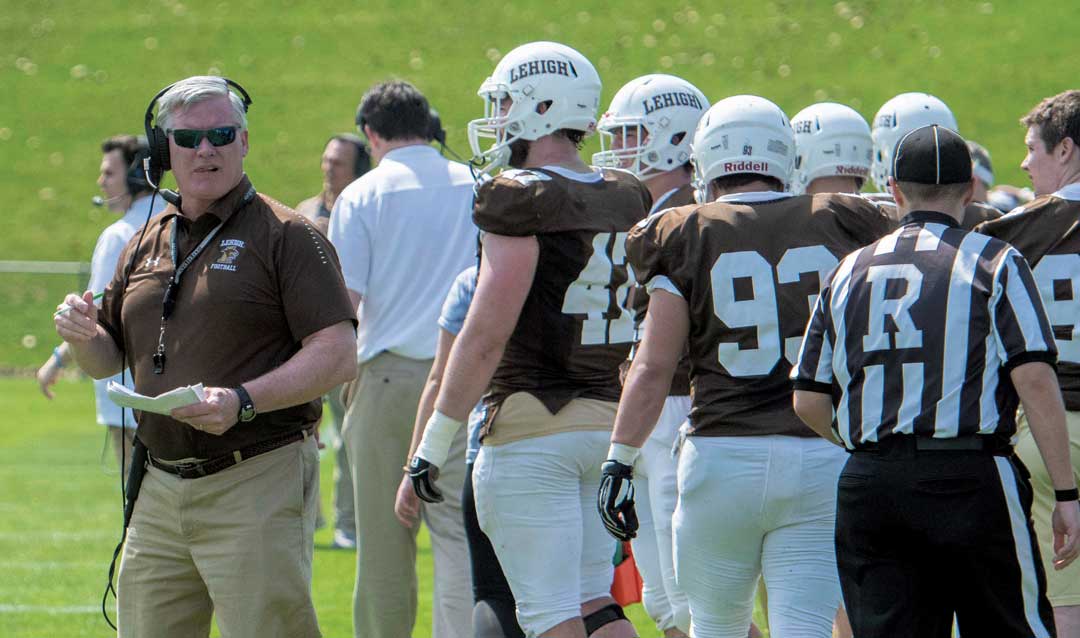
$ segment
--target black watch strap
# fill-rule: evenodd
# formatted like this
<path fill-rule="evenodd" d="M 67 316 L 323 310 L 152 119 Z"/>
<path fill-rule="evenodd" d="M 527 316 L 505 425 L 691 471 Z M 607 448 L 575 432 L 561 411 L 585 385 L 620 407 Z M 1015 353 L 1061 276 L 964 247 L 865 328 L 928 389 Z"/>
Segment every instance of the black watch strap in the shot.
<path fill-rule="evenodd" d="M 1055 490 L 1055 500 L 1058 502 L 1068 502 L 1080 500 L 1080 491 L 1076 487 L 1071 489 L 1063 490 Z"/>
<path fill-rule="evenodd" d="M 238 421 L 243 422 L 248 422 L 254 419 L 256 415 L 256 410 L 253 402 L 247 391 L 240 385 L 232 389 L 237 395 L 239 400 Z"/>

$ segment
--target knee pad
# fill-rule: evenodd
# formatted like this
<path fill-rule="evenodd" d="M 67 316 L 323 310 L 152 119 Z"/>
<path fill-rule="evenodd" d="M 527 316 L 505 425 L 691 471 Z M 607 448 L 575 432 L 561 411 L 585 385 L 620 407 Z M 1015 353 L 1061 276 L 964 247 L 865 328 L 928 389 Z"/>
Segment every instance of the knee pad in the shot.
<path fill-rule="evenodd" d="M 611 604 L 583 617 L 587 636 L 591 634 L 609 623 L 627 619 L 621 606 L 617 604 Z"/>
<path fill-rule="evenodd" d="M 473 611 L 473 638 L 524 638 L 524 633 L 518 624 L 513 603 L 501 600 L 491 599 L 481 599 L 475 603 Z"/>

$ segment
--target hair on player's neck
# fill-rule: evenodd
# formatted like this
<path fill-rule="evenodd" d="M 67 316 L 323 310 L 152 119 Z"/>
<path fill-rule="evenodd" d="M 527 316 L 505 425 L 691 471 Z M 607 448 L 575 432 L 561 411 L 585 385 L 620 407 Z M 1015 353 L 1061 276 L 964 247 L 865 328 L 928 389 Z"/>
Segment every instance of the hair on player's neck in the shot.
<path fill-rule="evenodd" d="M 545 166 L 558 166 L 579 173 L 585 173 L 590 172 L 590 168 L 582 159 L 575 143 L 563 135 L 555 134 L 549 134 L 528 142 L 528 149 L 523 164 L 523 168 L 537 168 Z"/>
<path fill-rule="evenodd" d="M 776 192 L 784 192 L 783 184 L 776 178 L 764 175 L 747 173 L 729 175 L 714 179 L 710 185 L 711 196 L 714 200 L 727 195 L 739 193 L 775 191 Z"/>
<path fill-rule="evenodd" d="M 680 166 L 672 170 L 657 173 L 648 176 L 642 181 L 649 191 L 654 202 L 666 193 L 690 184 L 691 182 L 691 173 L 687 172 L 684 168 Z"/>

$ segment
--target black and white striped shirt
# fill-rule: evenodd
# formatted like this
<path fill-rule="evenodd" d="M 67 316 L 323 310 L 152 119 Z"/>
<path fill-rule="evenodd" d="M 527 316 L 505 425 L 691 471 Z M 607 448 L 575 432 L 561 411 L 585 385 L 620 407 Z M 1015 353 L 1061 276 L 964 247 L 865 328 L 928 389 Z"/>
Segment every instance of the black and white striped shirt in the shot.
<path fill-rule="evenodd" d="M 834 394 L 838 435 L 850 450 L 896 433 L 945 438 L 976 434 L 993 434 L 1009 438 L 1015 431 L 1016 394 L 1007 373 L 1024 362 L 1039 361 L 1055 364 L 1056 352 L 1053 335 L 1028 264 L 1017 251 L 1005 242 L 961 229 L 951 217 L 939 212 L 916 211 L 904 218 L 898 230 L 847 256 L 837 267 L 816 303 L 792 376 L 794 388 Z"/>

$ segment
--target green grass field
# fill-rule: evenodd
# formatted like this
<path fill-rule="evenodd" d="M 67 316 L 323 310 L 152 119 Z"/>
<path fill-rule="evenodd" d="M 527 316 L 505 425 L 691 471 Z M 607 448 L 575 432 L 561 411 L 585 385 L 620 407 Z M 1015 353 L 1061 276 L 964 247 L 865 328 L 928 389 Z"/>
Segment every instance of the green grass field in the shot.
<path fill-rule="evenodd" d="M 595 63 L 604 82 L 604 104 L 624 82 L 647 72 L 671 72 L 697 83 L 713 101 L 740 92 L 769 96 L 791 114 L 809 104 L 826 99 L 848 103 L 870 118 L 885 100 L 902 91 L 925 90 L 950 103 L 964 133 L 991 149 L 1001 181 L 1027 185 L 1017 165 L 1022 156 L 1022 132 L 1016 120 L 1041 97 L 1072 87 L 1075 80 L 1065 60 L 1075 27 L 1075 9 L 1070 3 L 960 0 L 735 1 L 722 3 L 575 0 L 499 3 L 370 0 L 359 4 L 340 0 L 153 0 L 145 4 L 114 0 L 5 0 L 0 20 L 0 193 L 7 209 L 0 224 L 0 260 L 25 259 L 87 261 L 99 231 L 112 219 L 107 211 L 90 207 L 103 137 L 120 132 L 140 132 L 147 102 L 163 84 L 197 73 L 222 73 L 242 83 L 254 97 L 250 120 L 252 149 L 246 164 L 256 187 L 289 204 L 320 190 L 319 155 L 329 133 L 352 129 L 356 103 L 370 83 L 395 76 L 415 82 L 442 113 L 452 147 L 466 155 L 465 122 L 482 114 L 475 91 L 501 54 L 526 41 L 552 38 L 578 48 Z M 75 278 L 0 276 L 0 303 L 9 310 L 0 326 L 0 368 L 39 365 L 54 345 L 48 313 Z"/>
<path fill-rule="evenodd" d="M 9 419 L 0 432 L 0 539 L 0 633 L 4 638 L 99 637 L 113 635 L 100 615 L 100 602 L 108 563 L 120 532 L 120 497 L 116 462 L 111 449 L 104 449 L 104 430 L 94 423 L 92 386 L 87 380 L 60 382 L 52 403 L 39 394 L 36 383 L 27 379 L 0 378 L 0 411 Z M 316 534 L 313 590 L 321 627 L 328 638 L 352 636 L 351 600 L 355 570 L 355 554 L 330 548 L 331 531 L 327 527 Z M 421 531 L 419 561 L 420 606 L 414 638 L 429 638 L 431 625 L 432 561 L 426 531 Z M 332 457 L 323 460 L 321 485 L 324 511 L 331 514 Z M 627 610 L 644 638 L 659 635 L 639 604 Z"/>

